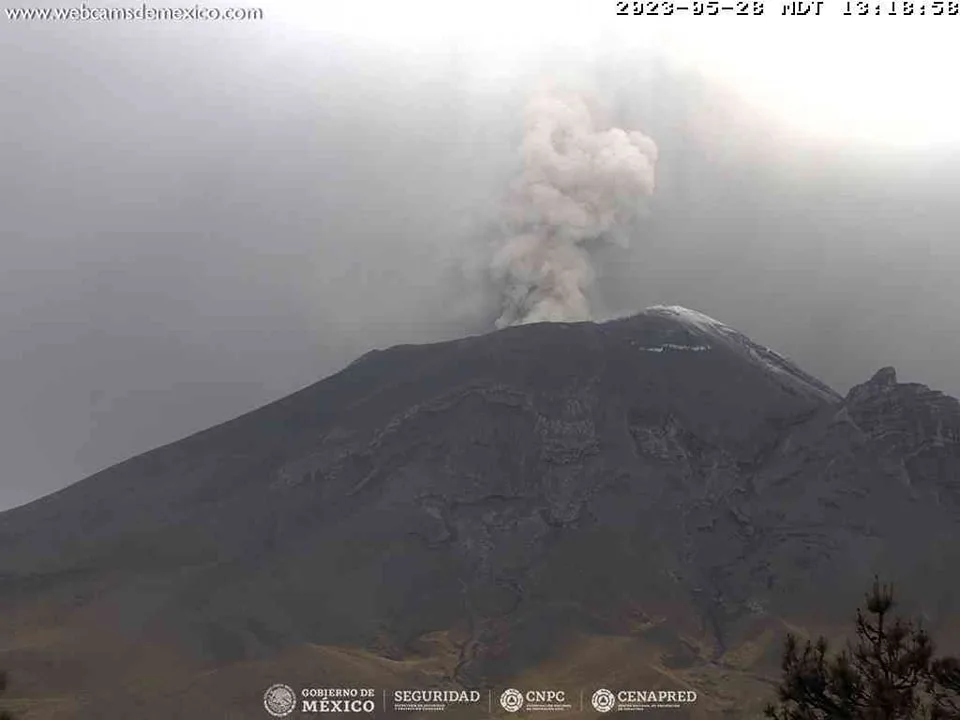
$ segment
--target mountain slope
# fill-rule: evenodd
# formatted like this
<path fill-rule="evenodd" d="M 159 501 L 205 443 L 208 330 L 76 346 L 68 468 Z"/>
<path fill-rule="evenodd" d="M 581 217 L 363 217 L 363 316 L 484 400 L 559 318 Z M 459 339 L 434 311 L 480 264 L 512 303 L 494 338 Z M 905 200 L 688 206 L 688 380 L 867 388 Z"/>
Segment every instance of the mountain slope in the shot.
<path fill-rule="evenodd" d="M 704 696 L 692 712 L 705 717 L 757 703 L 785 627 L 832 628 L 844 624 L 874 570 L 906 583 L 933 627 L 954 638 L 956 538 L 960 521 L 960 410 L 956 401 L 916 385 L 899 385 L 888 368 L 842 398 L 782 357 L 706 316 L 681 308 L 656 308 L 612 323 L 538 324 L 440 344 L 376 350 L 314 386 L 226 424 L 121 464 L 29 505 L 0 515 L 0 666 L 10 667 L 27 718 L 210 716 L 190 708 L 229 708 L 229 717 L 264 717 L 258 694 L 272 681 L 427 686 L 435 683 L 484 687 L 550 675 L 581 686 L 614 681 L 691 686 Z"/>

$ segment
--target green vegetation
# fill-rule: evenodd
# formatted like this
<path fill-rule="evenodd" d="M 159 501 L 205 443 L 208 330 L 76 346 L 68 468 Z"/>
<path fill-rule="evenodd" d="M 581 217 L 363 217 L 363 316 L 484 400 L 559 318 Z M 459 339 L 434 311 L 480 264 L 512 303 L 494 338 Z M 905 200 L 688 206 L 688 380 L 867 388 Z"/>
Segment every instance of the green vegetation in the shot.
<path fill-rule="evenodd" d="M 801 649 L 796 635 L 788 634 L 782 664 L 783 675 L 777 690 L 778 702 L 767 706 L 763 715 L 774 720 L 960 720 L 960 662 L 954 657 L 935 657 L 935 643 L 921 626 L 898 617 L 891 619 L 890 612 L 894 604 L 892 587 L 882 586 L 877 579 L 866 597 L 866 614 L 858 608 L 856 619 L 856 640 L 839 653 L 829 654 L 827 640 L 821 637 L 814 642 L 806 641 Z"/>

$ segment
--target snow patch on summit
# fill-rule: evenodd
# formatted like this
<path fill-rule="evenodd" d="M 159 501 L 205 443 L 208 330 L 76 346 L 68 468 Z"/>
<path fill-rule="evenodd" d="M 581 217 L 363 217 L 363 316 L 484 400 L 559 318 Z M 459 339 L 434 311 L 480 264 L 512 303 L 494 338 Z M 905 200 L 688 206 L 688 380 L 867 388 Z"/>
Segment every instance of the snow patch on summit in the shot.
<path fill-rule="evenodd" d="M 660 315 L 674 318 L 687 325 L 708 333 L 719 331 L 730 331 L 731 329 L 719 321 L 700 312 L 681 306 L 673 305 L 669 306 L 663 305 L 656 305 L 645 309 L 644 314 Z"/>
<path fill-rule="evenodd" d="M 799 385 L 808 391 L 830 401 L 840 401 L 840 395 L 819 380 L 803 371 L 788 359 L 771 349 L 754 342 L 744 334 L 705 314 L 680 306 L 669 306 L 657 305 L 646 309 L 642 314 L 651 315 L 673 319 L 691 330 L 748 358 L 754 363 L 760 365 L 793 387 Z"/>
<path fill-rule="evenodd" d="M 672 343 L 666 343 L 656 346 L 641 346 L 634 342 L 632 345 L 638 350 L 646 352 L 652 352 L 661 353 L 665 351 L 676 351 L 699 352 L 707 351 L 712 348 L 707 345 L 683 345 Z"/>

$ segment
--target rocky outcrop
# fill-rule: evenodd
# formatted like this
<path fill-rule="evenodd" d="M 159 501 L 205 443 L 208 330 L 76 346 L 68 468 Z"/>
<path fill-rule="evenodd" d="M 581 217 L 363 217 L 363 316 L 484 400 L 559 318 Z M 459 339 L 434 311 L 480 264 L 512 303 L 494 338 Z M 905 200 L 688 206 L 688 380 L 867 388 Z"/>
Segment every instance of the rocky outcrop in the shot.
<path fill-rule="evenodd" d="M 880 370 L 868 381 L 851 389 L 844 404 L 849 417 L 870 439 L 880 454 L 899 469 L 905 481 L 931 491 L 939 498 L 956 503 L 960 500 L 960 477 L 957 472 L 960 462 L 960 401 L 917 383 L 898 384 L 895 369 L 887 367 Z"/>

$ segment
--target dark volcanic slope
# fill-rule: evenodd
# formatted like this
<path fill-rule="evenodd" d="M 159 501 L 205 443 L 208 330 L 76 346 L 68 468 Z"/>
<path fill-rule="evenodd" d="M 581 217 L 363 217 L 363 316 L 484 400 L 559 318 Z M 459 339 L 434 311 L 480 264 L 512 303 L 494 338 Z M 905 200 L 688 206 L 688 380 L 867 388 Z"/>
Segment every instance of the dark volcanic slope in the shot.
<path fill-rule="evenodd" d="M 698 705 L 705 714 L 744 702 L 731 687 L 713 693 L 703 672 L 763 672 L 775 658 L 784 622 L 826 628 L 845 621 L 874 570 L 902 581 L 934 627 L 953 634 L 960 499 L 960 408 L 957 401 L 916 385 L 899 385 L 888 368 L 843 399 L 775 353 L 705 316 L 679 308 L 653 308 L 635 317 L 602 324 L 539 324 L 430 346 L 403 346 L 367 354 L 335 376 L 241 418 L 121 464 L 30 505 L 0 515 L 0 666 L 13 669 L 13 690 L 28 718 L 205 717 L 202 703 L 228 717 L 264 717 L 256 699 L 270 673 L 295 646 L 350 649 L 348 656 L 315 655 L 309 680 L 395 681 L 393 673 L 436 658 L 438 671 L 417 670 L 402 682 L 497 683 L 551 667 L 586 638 L 626 638 L 651 651 L 642 670 L 679 672 L 710 701 Z M 225 673 L 252 678 L 253 687 L 210 680 Z M 580 682 L 606 681 L 585 670 L 565 677 Z"/>

